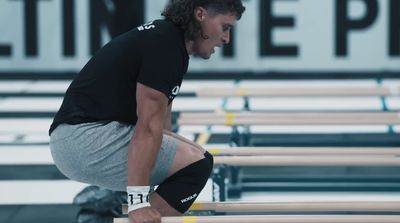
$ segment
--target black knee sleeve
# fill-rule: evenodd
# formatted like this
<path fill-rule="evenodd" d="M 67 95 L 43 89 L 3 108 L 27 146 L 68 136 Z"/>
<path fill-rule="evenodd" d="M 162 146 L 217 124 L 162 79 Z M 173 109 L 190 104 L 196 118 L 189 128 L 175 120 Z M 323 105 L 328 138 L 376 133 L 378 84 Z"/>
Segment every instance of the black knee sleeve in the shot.
<path fill-rule="evenodd" d="M 157 193 L 174 208 L 178 211 L 182 213 L 186 212 L 194 202 L 196 198 L 204 187 L 211 173 L 213 166 L 213 156 L 207 152 L 204 154 L 205 158 L 191 164 L 175 173 L 158 186 L 156 190 Z"/>

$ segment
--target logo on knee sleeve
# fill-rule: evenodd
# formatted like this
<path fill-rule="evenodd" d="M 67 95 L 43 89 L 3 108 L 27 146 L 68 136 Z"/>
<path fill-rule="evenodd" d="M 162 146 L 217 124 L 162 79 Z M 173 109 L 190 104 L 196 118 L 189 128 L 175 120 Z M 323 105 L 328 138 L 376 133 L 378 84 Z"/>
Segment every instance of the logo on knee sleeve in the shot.
<path fill-rule="evenodd" d="M 194 194 L 188 197 L 181 200 L 181 203 L 185 203 L 197 197 L 197 193 Z"/>

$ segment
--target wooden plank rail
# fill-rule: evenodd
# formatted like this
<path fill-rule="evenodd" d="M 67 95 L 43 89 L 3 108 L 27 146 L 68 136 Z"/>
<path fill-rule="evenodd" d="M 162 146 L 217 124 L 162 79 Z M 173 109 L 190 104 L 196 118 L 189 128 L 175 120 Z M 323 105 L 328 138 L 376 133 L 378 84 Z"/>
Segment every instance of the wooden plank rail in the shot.
<path fill-rule="evenodd" d="M 400 215 L 234 215 L 230 216 L 228 215 L 226 216 L 194 216 L 172 217 L 163 217 L 161 222 L 164 223 L 400 223 Z M 113 223 L 129 223 L 129 220 L 126 218 L 115 218 Z"/>
<path fill-rule="evenodd" d="M 213 148 L 211 147 L 206 149 L 214 156 L 223 155 L 241 155 L 245 156 L 264 155 L 400 155 L 400 147 L 243 147 L 221 148 Z"/>
<path fill-rule="evenodd" d="M 195 202 L 190 208 L 191 211 L 204 211 L 227 212 L 244 212 L 248 213 L 255 212 L 351 212 L 400 212 L 400 201 L 348 201 L 280 201 L 246 202 L 242 201 L 236 202 Z M 127 214 L 127 206 L 125 203 L 122 208 L 124 214 Z"/>
<path fill-rule="evenodd" d="M 400 86 L 394 85 L 392 86 L 371 86 L 359 87 L 349 86 L 327 87 L 235 87 L 227 88 L 205 87 L 197 89 L 196 94 L 197 96 L 220 97 L 230 97 L 235 96 L 239 97 L 248 96 L 262 96 L 275 97 L 280 96 L 284 97 L 288 96 L 292 97 L 315 96 L 386 96 L 396 96 L 400 95 Z"/>
<path fill-rule="evenodd" d="M 182 112 L 177 121 L 179 125 L 226 125 L 230 126 L 235 125 L 393 125 L 400 124 L 400 112 L 284 112 L 280 113 L 276 112 L 222 112 L 218 113 L 214 112 Z"/>
<path fill-rule="evenodd" d="M 235 166 L 400 166 L 400 156 L 392 155 L 321 155 L 273 155 L 269 156 L 214 156 L 214 164 L 225 164 Z"/>

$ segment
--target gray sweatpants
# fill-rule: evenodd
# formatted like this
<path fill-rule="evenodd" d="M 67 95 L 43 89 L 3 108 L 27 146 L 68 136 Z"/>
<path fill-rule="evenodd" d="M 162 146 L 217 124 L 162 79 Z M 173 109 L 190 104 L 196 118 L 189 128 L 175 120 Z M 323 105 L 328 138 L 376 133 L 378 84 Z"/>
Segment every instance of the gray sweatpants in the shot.
<path fill-rule="evenodd" d="M 128 160 L 128 146 L 134 131 L 134 126 L 112 121 L 114 122 L 103 123 L 99 122 L 93 123 L 86 123 L 75 125 L 62 124 L 53 131 L 50 137 L 50 147 L 52 156 L 57 167 L 64 175 L 73 180 L 99 186 L 116 191 L 125 191 L 127 186 Z M 150 177 L 150 185 L 158 185 L 164 181 L 175 157 L 177 144 L 176 139 L 167 135 L 163 135 L 161 147 L 154 167 Z"/>

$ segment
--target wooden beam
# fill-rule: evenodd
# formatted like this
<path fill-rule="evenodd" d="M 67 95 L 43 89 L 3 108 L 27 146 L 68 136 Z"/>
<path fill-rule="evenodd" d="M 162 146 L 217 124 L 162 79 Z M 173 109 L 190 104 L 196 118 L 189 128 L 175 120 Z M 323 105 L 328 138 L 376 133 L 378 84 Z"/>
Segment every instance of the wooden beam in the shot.
<path fill-rule="evenodd" d="M 354 212 L 400 212 L 400 201 L 315 201 L 309 200 L 311 201 L 280 201 L 246 202 L 242 201 L 236 202 L 195 202 L 190 208 L 191 211 L 205 211 L 228 212 L 249 212 L 247 213 L 256 212 L 341 212 L 339 211 L 345 212 L 349 211 Z M 126 204 L 122 206 L 124 214 L 127 214 L 127 206 Z"/>
<path fill-rule="evenodd" d="M 287 155 L 273 155 L 269 156 L 214 156 L 214 164 L 225 164 L 235 166 L 400 166 L 400 156 L 390 155 L 319 155 L 295 155 L 291 156 Z"/>
<path fill-rule="evenodd" d="M 233 215 L 231 216 L 194 216 L 172 217 L 162 217 L 162 223 L 400 223 L 400 215 Z M 126 218 L 116 218 L 113 223 L 129 223 L 129 220 Z"/>
<path fill-rule="evenodd" d="M 242 147 L 220 148 L 211 147 L 206 149 L 213 155 L 272 155 L 400 155 L 400 147 Z"/>
<path fill-rule="evenodd" d="M 363 97 L 366 96 L 395 96 L 400 95 L 400 86 L 368 86 L 364 87 L 344 86 L 340 86 L 336 87 L 236 87 L 226 88 L 206 87 L 200 88 L 196 90 L 196 96 L 215 97 L 233 97 L 254 96 L 277 97 L 303 97 L 307 96 L 320 97 L 327 97 L 334 96 L 338 97 L 359 96 Z"/>
<path fill-rule="evenodd" d="M 393 125 L 400 124 L 400 112 L 280 112 L 282 113 L 274 112 L 223 112 L 219 113 L 211 112 L 189 112 L 184 112 L 179 115 L 178 122 L 179 125 L 226 125 L 230 126 L 235 125 Z"/>

